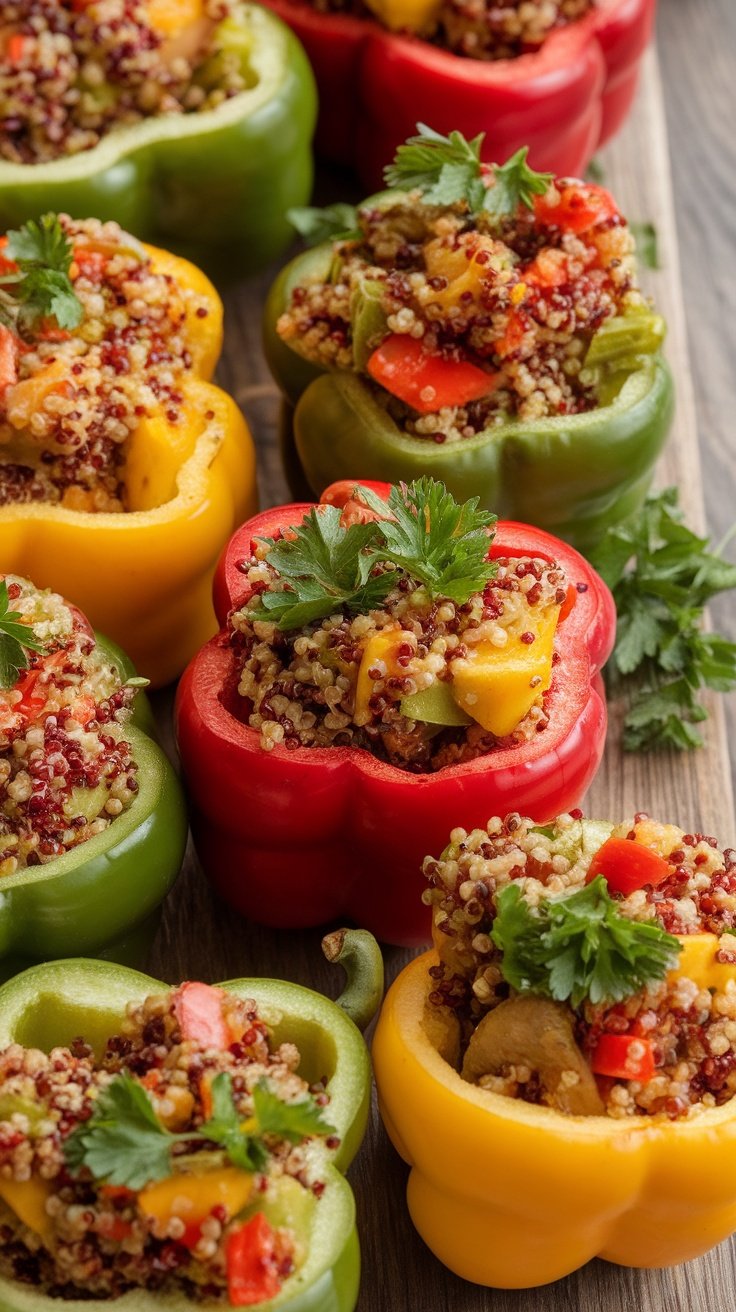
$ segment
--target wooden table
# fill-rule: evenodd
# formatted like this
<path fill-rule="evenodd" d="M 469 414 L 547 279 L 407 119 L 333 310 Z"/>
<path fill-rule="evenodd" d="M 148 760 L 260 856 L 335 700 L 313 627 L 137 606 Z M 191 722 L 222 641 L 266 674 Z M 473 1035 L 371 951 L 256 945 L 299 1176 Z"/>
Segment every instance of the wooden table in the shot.
<path fill-rule="evenodd" d="M 736 177 L 732 93 L 736 39 L 736 8 L 731 0 L 661 0 L 659 29 L 660 55 L 650 57 L 634 119 L 621 138 L 600 157 L 606 177 L 630 218 L 656 222 L 663 269 L 648 276 L 648 286 L 670 323 L 669 354 L 678 382 L 679 402 L 675 433 L 662 468 L 660 481 L 679 481 L 690 517 L 697 523 L 702 518 L 701 467 L 709 528 L 717 541 L 734 519 L 736 444 L 734 440 L 732 362 L 736 356 L 736 283 L 732 274 Z M 412 1229 L 404 1202 L 406 1170 L 388 1143 L 375 1110 L 368 1135 L 351 1175 L 357 1201 L 364 1270 L 359 1312 L 560 1312 L 570 1308 L 593 1312 L 725 1312 L 736 1307 L 736 1275 L 731 1244 L 725 1244 L 705 1258 L 670 1271 L 632 1271 L 597 1262 L 553 1286 L 538 1291 L 488 1291 L 456 1279 L 435 1260 Z M 154 974 L 171 981 L 194 977 L 212 981 L 247 974 L 276 975 L 335 993 L 339 984 L 319 953 L 320 933 L 280 934 L 248 925 L 214 899 L 191 852 L 182 876 L 167 904 L 163 926 L 149 964 Z M 640 808 L 719 835 L 726 845 L 736 840 L 726 742 L 736 727 L 732 707 L 727 727 L 722 698 L 709 727 L 707 749 L 685 757 L 623 758 L 616 741 L 619 712 L 613 707 L 612 729 L 603 769 L 587 800 L 587 813 L 621 817 Z M 228 304 L 229 343 L 219 377 L 245 409 L 258 441 L 263 505 L 286 499 L 275 443 L 277 398 L 261 359 L 259 335 L 260 303 L 272 273 L 231 295 Z M 735 634 L 733 599 L 715 610 L 719 625 Z M 392 978 L 410 954 L 392 948 L 386 951 L 387 977 Z M 170 733 L 170 692 L 156 698 L 163 733 Z M 677 216 L 675 223 L 667 145 L 668 129 Z M 686 332 L 680 276 L 688 315 Z"/>

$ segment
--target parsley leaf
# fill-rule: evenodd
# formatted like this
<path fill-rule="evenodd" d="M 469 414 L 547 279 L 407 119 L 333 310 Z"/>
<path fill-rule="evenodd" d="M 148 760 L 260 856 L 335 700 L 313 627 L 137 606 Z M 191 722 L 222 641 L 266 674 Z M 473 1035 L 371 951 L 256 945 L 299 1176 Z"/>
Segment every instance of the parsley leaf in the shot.
<path fill-rule="evenodd" d="M 96 1179 L 135 1190 L 143 1188 L 149 1182 L 171 1175 L 171 1148 L 177 1137 L 168 1132 L 158 1120 L 148 1093 L 127 1071 L 123 1071 L 98 1095 L 91 1117 L 75 1129 L 64 1142 L 63 1149 L 68 1166 L 76 1172 L 85 1166 Z"/>
<path fill-rule="evenodd" d="M 417 125 L 418 133 L 397 148 L 394 162 L 384 170 L 384 178 L 389 186 L 410 190 L 419 189 L 423 194 L 423 201 L 428 204 L 449 204 L 466 200 L 472 213 L 482 210 L 486 187 L 481 174 L 480 150 L 484 137 L 483 132 L 469 142 L 460 132 L 454 131 L 445 137 L 422 123 Z"/>
<path fill-rule="evenodd" d="M 270 589 L 260 594 L 257 607 L 250 612 L 252 621 L 274 621 L 282 631 L 302 627 L 343 609 L 364 613 L 376 607 L 398 582 L 396 570 L 374 572 L 377 565 L 392 564 L 428 588 L 432 595 L 447 597 L 460 604 L 482 589 L 497 569 L 494 562 L 488 560 L 489 530 L 497 517 L 478 508 L 478 497 L 460 505 L 441 482 L 425 477 L 410 484 L 394 485 L 387 502 L 361 485 L 360 499 L 382 517 L 376 521 L 343 528 L 340 509 L 328 505 L 312 509 L 288 540 L 264 540 L 269 547 L 268 560 L 286 586 L 285 590 Z"/>
<path fill-rule="evenodd" d="M 68 277 L 74 253 L 57 215 L 49 213 L 37 221 L 31 220 L 18 230 L 8 231 L 6 254 L 17 266 L 17 271 L 0 276 L 0 321 L 12 330 L 22 333 L 32 331 L 44 318 L 54 318 L 61 329 L 74 329 L 82 322 L 83 308 Z"/>
<path fill-rule="evenodd" d="M 270 541 L 268 560 L 288 586 L 286 591 L 266 591 L 259 596 L 260 608 L 251 614 L 254 620 L 274 620 L 282 630 L 298 628 L 345 608 L 359 612 L 376 606 L 396 582 L 392 572 L 371 576 L 376 557 L 366 550 L 378 537 L 378 526 L 374 523 L 353 525 L 347 529 L 340 524 L 341 510 L 331 505 L 310 510 L 290 540 Z"/>
<path fill-rule="evenodd" d="M 334 1134 L 334 1128 L 325 1121 L 320 1107 L 311 1095 L 291 1104 L 281 1100 L 262 1078 L 253 1091 L 254 1115 L 245 1125 L 234 1101 L 231 1074 L 222 1071 L 211 1081 L 212 1116 L 198 1128 L 176 1134 L 167 1130 L 159 1120 L 147 1090 L 125 1070 L 98 1094 L 91 1117 L 80 1125 L 64 1140 L 63 1149 L 68 1168 L 75 1173 L 86 1167 L 96 1179 L 135 1190 L 172 1174 L 171 1148 L 178 1142 L 212 1142 L 220 1145 L 233 1165 L 248 1172 L 263 1171 L 270 1155 L 262 1136 L 269 1133 L 297 1145 L 309 1136 Z"/>
<path fill-rule="evenodd" d="M 32 626 L 23 622 L 20 613 L 11 610 L 7 582 L 3 579 L 0 583 L 0 689 L 12 689 L 17 681 L 20 673 L 30 667 L 26 651 L 43 652 L 45 647 L 36 640 Z"/>
<path fill-rule="evenodd" d="M 520 991 L 531 991 L 578 1007 L 583 1003 L 619 1002 L 654 981 L 661 980 L 676 964 L 681 944 L 655 923 L 630 920 L 621 913 L 602 876 L 597 876 L 589 885 L 572 894 L 543 901 L 534 910 L 524 900 L 519 885 L 512 883 L 503 888 L 496 899 L 497 913 L 491 936 L 496 946 L 504 953 L 500 968 L 509 985 Z"/>
<path fill-rule="evenodd" d="M 392 486 L 387 507 L 394 518 L 380 520 L 379 527 L 383 541 L 377 555 L 403 569 L 412 577 L 425 584 L 433 595 L 447 597 L 462 605 L 474 592 L 480 592 L 496 572 L 496 564 L 487 558 L 490 540 L 488 530 L 496 521 L 496 516 L 478 507 L 478 497 L 459 504 L 441 482 L 426 476 L 407 485 Z M 361 489 L 361 496 L 377 509 L 382 503 Z"/>
<path fill-rule="evenodd" d="M 465 202 L 471 214 L 477 215 L 484 212 L 496 219 L 515 213 L 520 204 L 531 209 L 534 194 L 544 194 L 553 178 L 552 173 L 538 173 L 527 165 L 528 147 L 521 148 L 503 165 L 484 165 L 481 160 L 481 149 L 485 134 L 481 133 L 470 141 L 455 130 L 445 137 L 423 124 L 417 124 L 419 134 L 398 147 L 393 163 L 384 170 L 385 182 L 392 187 L 421 191 L 423 203 L 443 205 Z M 489 174 L 493 177 L 492 185 L 488 185 Z"/>
<path fill-rule="evenodd" d="M 210 1119 L 202 1124 L 200 1132 L 203 1137 L 222 1146 L 231 1162 L 242 1169 L 251 1172 L 263 1169 L 268 1159 L 268 1151 L 256 1135 L 247 1133 L 242 1126 L 242 1116 L 238 1111 L 233 1098 L 231 1075 L 222 1071 L 211 1082 L 212 1112 Z"/>
<path fill-rule="evenodd" d="M 314 246 L 330 240 L 342 240 L 357 239 L 361 235 L 358 226 L 356 208 L 350 204 L 338 202 L 325 207 L 296 207 L 288 210 L 286 217 L 308 246 Z"/>
<path fill-rule="evenodd" d="M 590 558 L 612 590 L 618 614 L 616 646 L 606 674 L 612 692 L 625 691 L 630 703 L 625 719 L 623 747 L 631 752 L 668 747 L 684 750 L 702 746 L 702 738 L 694 726 L 708 718 L 698 696 L 703 687 L 726 693 L 736 687 L 736 644 L 718 634 L 702 632 L 703 612 L 708 601 L 719 593 L 736 588 L 736 566 L 724 561 L 718 552 L 708 551 L 709 539 L 697 535 L 683 523 L 676 488 L 649 497 L 636 518 L 609 529 Z"/>
<path fill-rule="evenodd" d="M 545 194 L 554 177 L 553 173 L 540 173 L 533 170 L 527 165 L 528 147 L 522 147 L 502 166 L 494 165 L 495 184 L 487 190 L 484 201 L 484 210 L 492 215 L 501 216 L 514 214 L 520 205 L 533 209 L 533 196 Z"/>
<path fill-rule="evenodd" d="M 311 1095 L 294 1102 L 285 1102 L 270 1090 L 268 1083 L 263 1077 L 253 1089 L 254 1114 L 259 1131 L 263 1134 L 273 1134 L 294 1144 L 298 1144 L 308 1137 L 335 1134 L 335 1128 L 324 1119 L 322 1109 Z"/>

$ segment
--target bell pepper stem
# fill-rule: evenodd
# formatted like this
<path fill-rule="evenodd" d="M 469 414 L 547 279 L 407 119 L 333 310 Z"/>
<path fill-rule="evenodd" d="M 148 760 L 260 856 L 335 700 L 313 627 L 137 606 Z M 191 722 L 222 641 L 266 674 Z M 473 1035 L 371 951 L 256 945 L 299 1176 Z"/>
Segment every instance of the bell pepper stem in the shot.
<path fill-rule="evenodd" d="M 328 961 L 342 964 L 347 977 L 347 985 L 336 1001 L 361 1031 L 367 1027 L 380 1005 L 384 990 L 384 968 L 382 954 L 376 939 L 368 931 L 343 928 L 327 934 L 322 941 L 322 950 Z"/>

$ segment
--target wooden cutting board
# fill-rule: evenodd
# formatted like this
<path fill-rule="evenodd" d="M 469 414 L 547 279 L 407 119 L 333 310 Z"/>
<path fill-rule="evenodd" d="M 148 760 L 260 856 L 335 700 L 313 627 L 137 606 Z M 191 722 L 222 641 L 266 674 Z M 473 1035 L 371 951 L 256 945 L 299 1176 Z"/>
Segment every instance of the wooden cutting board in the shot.
<path fill-rule="evenodd" d="M 350 1176 L 356 1193 L 363 1258 L 363 1280 L 358 1312 L 570 1312 L 728 1312 L 736 1306 L 736 1281 L 731 1243 L 700 1260 L 669 1271 L 633 1271 L 597 1261 L 544 1291 L 487 1291 L 454 1278 L 425 1248 L 409 1221 L 404 1198 L 407 1171 L 387 1141 L 374 1106 L 369 1132 Z M 667 352 L 677 382 L 678 398 L 675 426 L 657 481 L 678 484 L 689 521 L 698 528 L 703 522 L 702 488 L 695 409 L 690 376 L 661 82 L 656 54 L 649 54 L 635 112 L 623 134 L 600 157 L 606 180 L 630 220 L 651 221 L 657 229 L 661 270 L 643 272 L 643 280 L 669 324 Z M 153 973 L 172 982 L 189 977 L 213 981 L 252 974 L 289 978 L 335 994 L 339 984 L 319 953 L 320 933 L 280 934 L 247 925 L 213 897 L 190 851 L 185 870 L 166 907 L 164 923 L 150 964 Z M 620 707 L 611 707 L 611 729 L 603 766 L 586 802 L 586 813 L 619 819 L 639 809 L 718 836 L 724 845 L 735 844 L 732 791 L 722 705 L 715 704 L 706 730 L 707 746 L 698 753 L 624 757 L 619 748 Z M 228 297 L 228 344 L 218 377 L 244 408 L 258 442 L 262 505 L 290 499 L 282 476 L 276 438 L 278 398 L 259 349 L 262 300 L 273 276 L 273 269 Z M 392 979 L 411 954 L 393 948 L 386 952 L 388 978 Z M 170 695 L 155 699 L 163 733 L 170 735 Z"/>

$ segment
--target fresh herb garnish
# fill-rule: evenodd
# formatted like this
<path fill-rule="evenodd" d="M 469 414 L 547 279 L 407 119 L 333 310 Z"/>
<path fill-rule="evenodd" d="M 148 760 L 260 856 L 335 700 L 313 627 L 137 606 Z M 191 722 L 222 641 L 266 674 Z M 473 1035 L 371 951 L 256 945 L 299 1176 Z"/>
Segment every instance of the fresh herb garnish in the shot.
<path fill-rule="evenodd" d="M 534 194 L 544 194 L 553 178 L 553 174 L 536 172 L 527 165 L 528 147 L 521 148 L 503 165 L 485 166 L 481 161 L 481 149 L 485 134 L 481 133 L 470 141 L 456 130 L 445 137 L 423 124 L 418 124 L 418 134 L 397 148 L 394 162 L 383 171 L 388 186 L 410 190 L 419 189 L 426 204 L 447 204 L 465 202 L 471 214 L 487 213 L 497 218 L 515 213 L 520 204 L 532 209 Z M 494 184 L 488 187 L 488 174 L 493 174 Z"/>
<path fill-rule="evenodd" d="M 678 940 L 650 921 L 635 921 L 623 916 L 612 897 L 602 876 L 597 876 L 591 883 L 573 894 L 544 900 L 533 910 L 524 899 L 518 884 L 509 884 L 496 896 L 497 913 L 491 937 L 503 954 L 500 968 L 505 979 L 515 990 L 532 992 L 579 1007 L 582 1003 L 618 1002 L 654 982 L 662 979 L 676 965 L 680 948 Z"/>
<path fill-rule="evenodd" d="M 376 553 L 380 559 L 387 560 L 424 584 L 433 596 L 443 596 L 462 605 L 473 593 L 481 592 L 496 572 L 496 564 L 488 559 L 489 531 L 498 517 L 479 507 L 479 497 L 459 504 L 441 482 L 426 476 L 407 485 L 401 484 L 392 487 L 388 500 L 389 518 L 381 519 L 378 524 L 382 542 Z M 386 513 L 386 504 L 368 489 L 361 489 L 360 496 L 374 509 Z"/>
<path fill-rule="evenodd" d="M 309 511 L 290 539 L 269 542 L 268 560 L 288 589 L 261 593 L 259 609 L 252 613 L 253 620 L 272 620 L 283 630 L 301 627 L 343 609 L 360 612 L 377 606 L 395 582 L 391 573 L 372 575 L 376 557 L 367 549 L 377 540 L 378 528 L 375 523 L 353 525 L 346 529 L 340 523 L 341 511 L 332 505 Z"/>
<path fill-rule="evenodd" d="M 640 262 L 644 267 L 654 270 L 658 270 L 662 267 L 659 259 L 658 244 L 658 234 L 655 225 L 649 221 L 630 221 L 628 226 L 635 239 L 637 255 Z"/>
<path fill-rule="evenodd" d="M 312 509 L 288 540 L 264 540 L 269 547 L 268 560 L 287 589 L 261 592 L 256 609 L 250 612 L 252 621 L 273 620 L 283 631 L 304 626 L 340 610 L 364 612 L 377 607 L 398 580 L 397 570 L 425 585 L 432 595 L 447 597 L 461 605 L 495 574 L 496 564 L 488 559 L 489 531 L 497 517 L 479 508 L 477 497 L 460 505 L 440 482 L 427 477 L 393 487 L 387 503 L 360 485 L 360 498 L 383 517 L 375 522 L 342 527 L 340 510 L 330 505 Z M 394 569 L 379 568 L 389 563 Z"/>
<path fill-rule="evenodd" d="M 23 622 L 20 613 L 11 610 L 7 582 L 3 579 L 0 583 L 0 689 L 12 689 L 17 681 L 20 673 L 30 667 L 26 652 L 31 651 L 40 653 L 45 650 L 35 637 L 33 627 Z"/>
<path fill-rule="evenodd" d="M 83 308 L 75 293 L 69 274 L 73 256 L 72 247 L 56 214 L 46 214 L 38 222 L 31 220 L 18 230 L 9 231 L 4 254 L 17 265 L 17 270 L 0 275 L 0 323 L 20 334 L 32 332 L 42 320 L 53 317 L 60 329 L 75 329 L 83 319 Z"/>
<path fill-rule="evenodd" d="M 356 208 L 350 204 L 338 202 L 324 207 L 300 207 L 292 208 L 287 211 L 287 219 L 303 239 L 307 246 L 315 246 L 327 241 L 357 239 L 361 235 L 358 226 Z"/>
<path fill-rule="evenodd" d="M 719 552 L 708 551 L 709 540 L 695 534 L 683 523 L 675 487 L 649 497 L 635 520 L 609 529 L 590 559 L 612 590 L 618 615 L 616 644 L 608 675 L 611 689 L 625 691 L 630 701 L 624 724 L 623 747 L 631 752 L 667 747 L 686 749 L 702 746 L 702 737 L 693 726 L 709 717 L 698 696 L 703 687 L 726 693 L 736 687 L 736 644 L 720 635 L 702 632 L 703 611 L 708 601 L 719 593 L 736 588 L 736 567 L 723 560 Z"/>
<path fill-rule="evenodd" d="M 335 1129 L 324 1120 L 321 1110 L 312 1095 L 286 1104 L 271 1091 L 265 1078 L 260 1080 L 253 1091 L 254 1115 L 245 1123 L 234 1102 L 231 1075 L 223 1071 L 211 1081 L 212 1115 L 200 1128 L 174 1134 L 166 1129 L 157 1116 L 148 1092 L 125 1070 L 98 1095 L 91 1117 L 80 1125 L 64 1140 L 63 1149 L 68 1167 L 75 1173 L 86 1167 L 95 1179 L 136 1190 L 155 1180 L 171 1176 L 173 1167 L 171 1151 L 176 1143 L 217 1143 L 235 1166 L 248 1171 L 262 1171 L 268 1160 L 268 1149 L 263 1136 L 273 1133 L 297 1145 L 309 1136 L 333 1134 Z"/>

